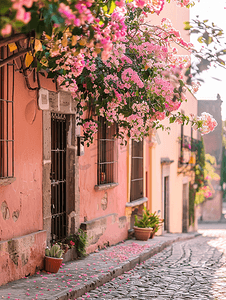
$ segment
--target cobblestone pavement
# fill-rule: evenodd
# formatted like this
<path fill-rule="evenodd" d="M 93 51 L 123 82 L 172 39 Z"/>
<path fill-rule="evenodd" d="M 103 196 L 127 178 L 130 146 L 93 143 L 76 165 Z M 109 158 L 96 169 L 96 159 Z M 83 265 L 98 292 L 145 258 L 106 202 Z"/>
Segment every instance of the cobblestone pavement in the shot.
<path fill-rule="evenodd" d="M 0 299 L 21 300 L 73 300 L 97 287 L 102 285 L 116 277 L 121 275 L 126 271 L 133 269 L 136 265 L 144 261 L 153 256 L 172 244 L 177 242 L 195 238 L 199 233 L 185 233 L 183 234 L 165 234 L 162 236 L 157 236 L 153 239 L 147 241 L 127 240 L 114 246 L 109 247 L 91 254 L 84 258 L 84 259 L 63 263 L 60 270 L 57 274 L 46 273 L 44 270 L 36 272 L 35 275 L 26 277 L 20 280 L 14 281 L 0 287 Z"/>
<path fill-rule="evenodd" d="M 179 242 L 172 245 L 131 270 L 103 285 L 78 298 L 77 300 L 88 299 L 97 299 L 101 300 L 114 299 L 122 299 L 126 300 L 133 299 L 145 300 L 150 299 L 162 300 L 167 299 L 200 299 L 226 300 L 226 230 L 222 229 L 207 230 L 203 226 L 200 232 L 203 235 L 184 242 Z"/>

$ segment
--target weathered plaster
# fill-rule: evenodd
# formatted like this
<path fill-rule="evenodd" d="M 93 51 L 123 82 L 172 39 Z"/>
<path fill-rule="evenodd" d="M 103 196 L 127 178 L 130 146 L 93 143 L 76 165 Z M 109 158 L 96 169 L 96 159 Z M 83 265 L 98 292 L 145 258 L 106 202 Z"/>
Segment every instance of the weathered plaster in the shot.
<path fill-rule="evenodd" d="M 10 217 L 10 213 L 8 205 L 6 201 L 4 201 L 3 203 L 2 201 L 1 208 L 2 216 L 3 220 L 8 220 Z"/>
<path fill-rule="evenodd" d="M 9 240 L 4 241 L 0 242 L 0 279 L 0 286 L 14 280 L 17 280 L 23 277 L 34 274 L 36 270 L 41 269 L 45 266 L 43 265 L 44 259 L 44 250 L 46 246 L 46 232 L 44 231 L 34 232 L 34 233 Z"/>

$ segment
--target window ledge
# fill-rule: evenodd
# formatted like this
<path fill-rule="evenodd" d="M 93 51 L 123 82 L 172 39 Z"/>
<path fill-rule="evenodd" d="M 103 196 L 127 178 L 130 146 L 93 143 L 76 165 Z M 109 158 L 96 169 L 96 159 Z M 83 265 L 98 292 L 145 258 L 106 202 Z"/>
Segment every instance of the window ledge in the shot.
<path fill-rule="evenodd" d="M 0 178 L 0 186 L 6 186 L 12 183 L 16 180 L 16 177 L 12 177 L 10 178 Z"/>
<path fill-rule="evenodd" d="M 167 157 L 165 158 L 161 158 L 161 164 L 164 165 L 169 165 L 173 163 L 174 161 L 175 160 L 171 160 Z"/>
<path fill-rule="evenodd" d="M 108 184 L 95 185 L 94 188 L 97 192 L 98 191 L 110 189 L 115 187 L 119 185 L 118 183 L 106 183 Z"/>
<path fill-rule="evenodd" d="M 127 202 L 126 205 L 126 207 L 133 207 L 138 206 L 148 201 L 148 198 L 144 197 L 142 198 L 140 198 L 136 200 L 131 202 Z"/>

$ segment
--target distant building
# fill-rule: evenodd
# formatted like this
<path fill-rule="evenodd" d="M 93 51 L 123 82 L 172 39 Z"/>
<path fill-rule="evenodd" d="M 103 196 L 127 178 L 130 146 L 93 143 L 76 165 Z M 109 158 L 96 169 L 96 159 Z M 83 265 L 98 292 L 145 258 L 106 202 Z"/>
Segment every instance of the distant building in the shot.
<path fill-rule="evenodd" d="M 221 161 L 222 151 L 222 119 L 221 108 L 222 102 L 221 98 L 219 94 L 217 94 L 217 100 L 198 100 L 198 115 L 201 115 L 202 112 L 206 112 L 212 115 L 216 120 L 218 124 L 214 131 L 213 131 L 208 134 L 203 136 L 204 143 L 205 147 L 205 152 L 215 157 L 218 165 Z"/>
<path fill-rule="evenodd" d="M 216 159 L 217 166 L 215 166 L 216 173 L 220 174 L 220 168 L 222 157 L 222 136 L 223 132 L 222 127 L 222 120 L 221 109 L 222 101 L 219 93 L 216 100 L 198 100 L 198 114 L 199 116 L 202 112 L 206 112 L 212 115 L 216 120 L 218 124 L 214 131 L 213 131 L 208 134 L 203 136 L 204 143 L 205 149 L 205 153 L 214 156 Z M 198 213 L 203 221 L 218 221 L 221 219 L 222 209 L 222 193 L 220 189 L 220 184 L 219 180 L 212 180 L 211 182 L 213 190 L 214 190 L 214 194 L 213 198 L 207 199 L 202 203 L 200 205 L 200 210 Z"/>

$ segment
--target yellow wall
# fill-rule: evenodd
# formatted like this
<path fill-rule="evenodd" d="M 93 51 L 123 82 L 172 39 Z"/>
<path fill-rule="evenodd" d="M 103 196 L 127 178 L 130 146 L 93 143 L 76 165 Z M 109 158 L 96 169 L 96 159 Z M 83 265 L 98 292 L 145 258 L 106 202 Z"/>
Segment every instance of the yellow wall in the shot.
<path fill-rule="evenodd" d="M 150 167 L 151 173 L 151 177 L 149 181 L 149 189 L 150 193 L 149 202 L 149 206 L 152 212 L 160 210 L 161 212 L 161 216 L 163 219 L 163 176 L 169 176 L 169 231 L 173 233 L 182 231 L 182 215 L 183 203 L 182 199 L 183 189 L 183 183 L 188 183 L 190 180 L 189 175 L 178 174 L 178 160 L 180 152 L 180 143 L 178 139 L 180 137 L 181 129 L 181 124 L 172 124 L 171 127 L 170 134 L 164 131 L 158 130 L 155 139 L 155 144 L 149 146 L 149 157 L 151 161 Z M 189 101 L 182 104 L 182 108 L 186 114 L 192 113 L 197 114 L 197 101 L 191 94 L 187 96 Z M 190 136 L 192 126 L 188 125 L 184 127 L 184 134 Z M 172 163 L 168 165 L 161 164 L 161 158 L 168 158 Z M 194 132 L 192 137 L 197 138 L 197 132 Z M 165 120 L 165 125 L 168 125 Z"/>

